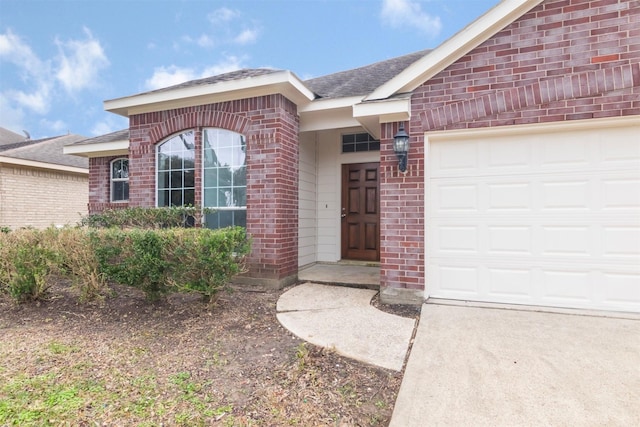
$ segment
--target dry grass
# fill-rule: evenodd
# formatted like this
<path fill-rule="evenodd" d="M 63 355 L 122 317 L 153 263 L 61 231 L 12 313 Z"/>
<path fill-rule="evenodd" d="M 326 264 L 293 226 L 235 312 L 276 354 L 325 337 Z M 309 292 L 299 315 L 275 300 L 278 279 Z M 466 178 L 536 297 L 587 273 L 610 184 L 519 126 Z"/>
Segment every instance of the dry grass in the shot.
<path fill-rule="evenodd" d="M 175 425 L 238 426 L 371 426 L 388 424 L 401 380 L 401 374 L 363 364 L 304 343 L 281 327 L 274 314 L 278 293 L 237 292 L 222 295 L 214 307 L 205 305 L 196 296 L 176 295 L 161 303 L 151 304 L 133 289 L 117 288 L 117 295 L 97 305 L 78 305 L 68 285 L 58 284 L 55 291 L 56 298 L 38 304 L 16 306 L 6 300 L 0 300 L 0 425 L 171 426 Z"/>

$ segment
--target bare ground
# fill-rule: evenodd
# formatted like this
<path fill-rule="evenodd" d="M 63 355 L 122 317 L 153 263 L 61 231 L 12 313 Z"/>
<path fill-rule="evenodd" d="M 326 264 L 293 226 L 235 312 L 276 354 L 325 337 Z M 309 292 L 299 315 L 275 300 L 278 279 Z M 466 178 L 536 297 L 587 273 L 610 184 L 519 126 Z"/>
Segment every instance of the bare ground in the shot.
<path fill-rule="evenodd" d="M 222 294 L 214 305 L 206 305 L 193 295 L 176 294 L 159 303 L 149 303 L 134 289 L 115 287 L 114 295 L 97 304 L 79 304 L 70 287 L 59 283 L 52 292 L 53 297 L 41 302 L 18 305 L 0 298 L 0 385 L 0 416 L 2 426 L 2 410 L 9 425 L 28 425 L 32 416 L 37 426 L 43 420 L 49 425 L 120 426 L 124 425 L 319 426 L 388 426 L 403 374 L 363 364 L 303 342 L 283 328 L 276 319 L 276 302 L 281 292 L 250 292 L 238 290 Z M 420 312 L 414 308 L 376 306 L 399 315 L 417 318 Z M 51 395 L 61 388 L 76 400 L 52 400 Z M 21 404 L 22 394 L 13 390 L 23 388 L 28 392 Z"/>

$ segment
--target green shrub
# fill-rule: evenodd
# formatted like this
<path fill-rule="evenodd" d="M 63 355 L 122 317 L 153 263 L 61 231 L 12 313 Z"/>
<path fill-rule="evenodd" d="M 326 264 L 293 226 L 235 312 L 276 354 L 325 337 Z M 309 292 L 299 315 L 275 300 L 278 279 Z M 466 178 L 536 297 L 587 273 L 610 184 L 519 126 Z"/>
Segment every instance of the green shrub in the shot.
<path fill-rule="evenodd" d="M 46 293 L 50 286 L 49 278 L 55 264 L 55 253 L 47 246 L 44 232 L 30 229 L 26 229 L 8 233 L 0 233 L 0 288 L 18 302 L 41 299 Z"/>
<path fill-rule="evenodd" d="M 178 227 L 190 227 L 196 224 L 200 224 L 203 213 L 211 213 L 210 209 L 206 208 L 202 210 L 198 207 L 162 207 L 158 208 L 134 207 L 133 208 L 113 209 L 108 209 L 100 213 L 92 214 L 83 218 L 80 225 L 96 228 L 108 228 L 113 227 L 154 229 Z"/>
<path fill-rule="evenodd" d="M 245 256 L 249 253 L 250 245 L 245 229 L 241 227 L 232 227 L 218 230 L 202 229 L 174 229 L 169 232 L 170 237 L 167 241 L 167 248 L 175 273 L 172 277 L 173 284 L 182 291 L 195 292 L 201 293 L 207 301 L 211 302 L 219 291 L 225 288 L 233 276 L 245 271 Z"/>
<path fill-rule="evenodd" d="M 142 230 L 138 229 L 122 230 L 113 228 L 91 232 L 91 238 L 102 273 L 116 282 L 142 290 L 148 299 L 156 301 L 170 290 L 168 283 L 170 267 L 165 255 L 165 237 L 159 230 Z"/>
<path fill-rule="evenodd" d="M 244 271 L 244 260 L 250 249 L 250 243 L 242 227 L 217 230 L 195 228 L 147 229 L 122 229 L 52 228 L 42 231 L 32 229 L 0 234 L 0 292 L 7 293 L 19 302 L 41 298 L 50 286 L 55 274 L 70 278 L 73 284 L 79 291 L 81 302 L 104 296 L 109 281 L 140 289 L 149 300 L 158 300 L 168 293 L 175 291 L 199 293 L 210 302 L 220 290 L 225 288 L 233 276 Z"/>

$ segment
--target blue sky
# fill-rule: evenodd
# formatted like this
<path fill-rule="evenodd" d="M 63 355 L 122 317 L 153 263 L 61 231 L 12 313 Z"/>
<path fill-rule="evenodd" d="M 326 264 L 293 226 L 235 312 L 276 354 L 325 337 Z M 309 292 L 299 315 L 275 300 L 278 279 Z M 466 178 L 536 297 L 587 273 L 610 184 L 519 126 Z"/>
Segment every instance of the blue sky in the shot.
<path fill-rule="evenodd" d="M 499 0 L 234 0 L 0 0 L 0 126 L 19 133 L 26 129 L 33 139 L 70 133 L 92 137 L 128 127 L 126 119 L 103 110 L 103 101 L 130 95 L 190 80 L 244 68 L 266 67 L 290 70 L 303 79 L 320 76 L 357 67 L 439 45 L 495 5 Z"/>

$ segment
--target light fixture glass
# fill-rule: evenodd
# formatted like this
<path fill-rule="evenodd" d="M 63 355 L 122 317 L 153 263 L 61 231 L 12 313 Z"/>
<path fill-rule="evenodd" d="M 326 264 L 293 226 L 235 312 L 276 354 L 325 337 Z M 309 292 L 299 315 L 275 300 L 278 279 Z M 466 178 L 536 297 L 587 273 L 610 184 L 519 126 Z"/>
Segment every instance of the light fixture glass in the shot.
<path fill-rule="evenodd" d="M 407 166 L 409 146 L 409 142 L 410 138 L 408 134 L 404 131 L 404 122 L 401 122 L 398 132 L 394 136 L 393 148 L 399 162 L 398 167 L 401 172 L 406 172 Z"/>

